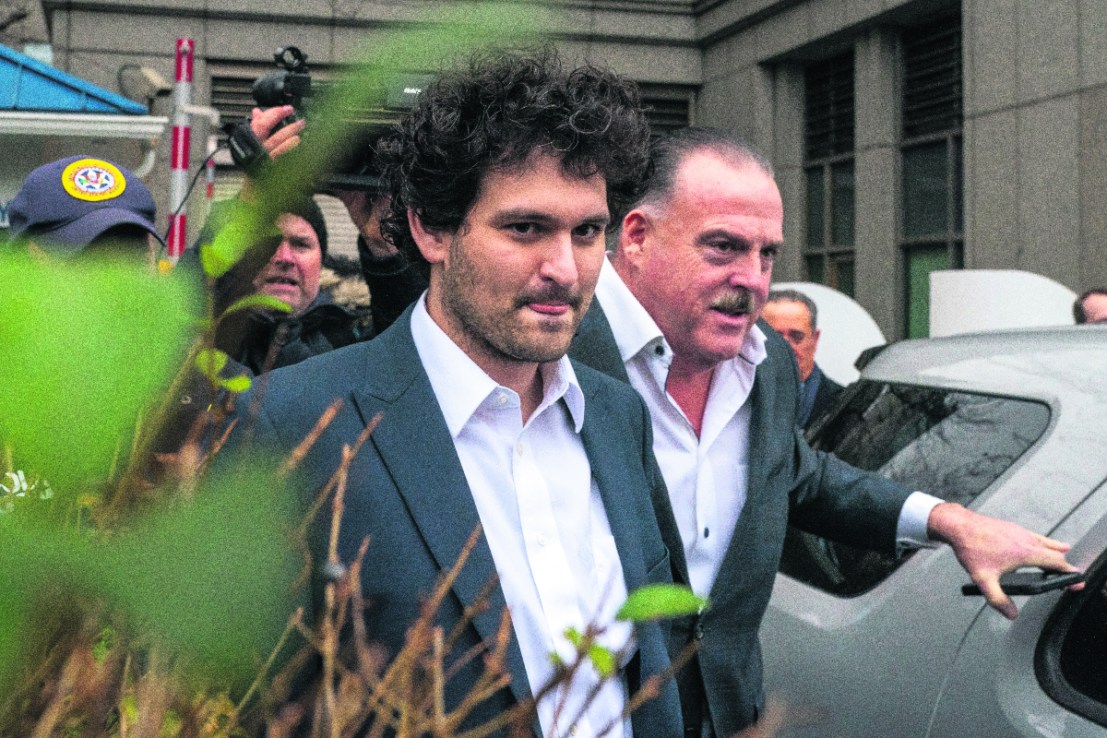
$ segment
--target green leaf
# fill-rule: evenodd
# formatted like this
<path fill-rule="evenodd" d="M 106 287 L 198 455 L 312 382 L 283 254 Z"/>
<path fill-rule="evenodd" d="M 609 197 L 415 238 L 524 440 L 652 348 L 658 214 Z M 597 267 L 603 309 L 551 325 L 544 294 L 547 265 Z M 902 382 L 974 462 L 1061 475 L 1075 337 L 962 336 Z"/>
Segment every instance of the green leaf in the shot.
<path fill-rule="evenodd" d="M 61 610 L 65 605 L 48 598 L 79 592 L 103 599 L 143 631 L 143 639 L 215 676 L 239 681 L 250 676 L 275 643 L 297 602 L 289 591 L 301 564 L 288 537 L 296 522 L 290 508 L 291 493 L 254 468 L 274 468 L 251 458 L 251 470 L 209 482 L 189 500 L 163 505 L 130 524 L 126 533 L 95 541 L 71 527 L 50 525 L 15 512 L 0 519 L 0 695 L 8 680 L 24 672 L 26 650 L 45 635 L 35 629 L 44 619 L 40 613 Z"/>
<path fill-rule="evenodd" d="M 580 649 L 583 642 L 583 637 L 579 630 L 573 627 L 570 627 L 565 630 L 564 634 L 566 638 L 575 648 Z"/>
<path fill-rule="evenodd" d="M 634 622 L 641 622 L 680 617 L 699 613 L 709 605 L 708 600 L 694 594 L 688 587 L 672 584 L 652 584 L 640 588 L 631 593 L 617 614 L 617 619 Z"/>
<path fill-rule="evenodd" d="M 12 450 L 14 467 L 47 481 L 59 494 L 73 493 L 81 483 L 105 477 L 119 451 L 130 448 L 129 437 L 140 411 L 167 390 L 192 341 L 194 318 L 201 311 L 190 281 L 172 275 L 159 277 L 134 258 L 78 263 L 37 260 L 21 254 L 7 254 L 0 262 L 0 343 L 4 358 L 0 360 L 0 437 Z"/>
<path fill-rule="evenodd" d="M 257 308 L 285 313 L 292 313 L 292 306 L 286 302 L 272 296 L 260 293 L 255 293 L 241 298 L 233 303 L 223 312 L 223 317 L 247 309 Z"/>
<path fill-rule="evenodd" d="M 227 207 L 226 214 L 221 223 L 216 224 L 217 231 L 213 240 L 200 246 L 200 261 L 205 274 L 217 279 L 234 267 L 251 248 L 271 237 L 279 236 L 280 232 L 275 225 L 275 217 L 278 211 L 271 208 L 261 208 L 239 201 L 235 201 Z"/>
<path fill-rule="evenodd" d="M 588 651 L 588 657 L 599 675 L 604 678 L 610 678 L 616 673 L 617 662 L 615 654 L 610 650 L 598 644 L 592 644 Z"/>
<path fill-rule="evenodd" d="M 218 385 L 233 393 L 239 393 L 244 392 L 251 387 L 252 381 L 248 375 L 244 374 L 229 378 L 221 378 L 217 380 Z"/>
<path fill-rule="evenodd" d="M 229 357 L 224 351 L 217 349 L 203 349 L 197 355 L 195 361 L 195 365 L 202 374 L 214 382 L 218 382 L 220 378 L 219 375 L 228 362 Z"/>

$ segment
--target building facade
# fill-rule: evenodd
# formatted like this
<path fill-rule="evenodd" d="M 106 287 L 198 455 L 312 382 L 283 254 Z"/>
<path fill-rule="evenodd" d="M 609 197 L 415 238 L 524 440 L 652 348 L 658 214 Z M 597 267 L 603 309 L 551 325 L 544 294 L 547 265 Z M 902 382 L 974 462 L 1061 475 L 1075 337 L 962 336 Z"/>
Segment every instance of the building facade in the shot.
<path fill-rule="evenodd" d="M 945 268 L 1022 269 L 1048 276 L 1076 290 L 1107 283 L 1107 0 L 560 0 L 519 5 L 569 58 L 603 63 L 641 83 L 658 129 L 693 123 L 727 128 L 750 140 L 773 160 L 784 200 L 786 247 L 777 266 L 777 279 L 821 281 L 854 296 L 873 315 L 889 339 L 927 333 L 927 274 Z M 314 72 L 332 75 L 361 48 L 421 23 L 447 3 L 412 0 L 301 0 L 297 3 L 196 0 L 43 0 L 39 21 L 24 40 L 50 43 L 54 66 L 121 93 L 123 65 L 153 68 L 172 81 L 174 40 L 188 36 L 196 41 L 194 104 L 217 108 L 226 120 L 241 117 L 250 106 L 249 83 L 272 67 L 271 54 L 279 45 L 294 44 L 307 52 Z M 205 157 L 206 120 L 197 118 L 192 155 L 194 167 Z M 165 197 L 168 163 L 152 182 Z M 168 97 L 152 102 L 158 115 L 170 114 Z M 234 174 L 221 166 L 225 189 L 233 188 Z M 203 212 L 202 194 L 193 196 L 192 212 Z"/>

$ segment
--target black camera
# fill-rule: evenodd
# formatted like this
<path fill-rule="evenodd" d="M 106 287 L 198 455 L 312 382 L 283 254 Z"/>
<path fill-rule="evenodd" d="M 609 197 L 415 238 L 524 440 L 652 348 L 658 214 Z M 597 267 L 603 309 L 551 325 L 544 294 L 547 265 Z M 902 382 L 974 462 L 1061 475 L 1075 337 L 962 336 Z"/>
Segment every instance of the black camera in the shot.
<path fill-rule="evenodd" d="M 312 96 L 312 81 L 307 63 L 307 55 L 294 45 L 278 48 L 274 55 L 274 61 L 283 71 L 269 73 L 255 80 L 251 88 L 252 96 L 260 107 L 273 107 L 283 105 L 292 105 L 298 111 L 302 110 L 303 99 Z"/>
<path fill-rule="evenodd" d="M 426 81 L 427 76 L 407 75 L 390 86 L 396 88 L 380 90 L 379 103 L 372 111 L 346 111 L 353 121 L 342 143 L 341 153 L 329 172 L 315 183 L 316 192 L 343 190 L 379 191 L 381 185 L 373 159 L 374 144 L 402 112 L 410 109 Z M 305 117 L 311 129 L 311 103 L 307 101 L 315 94 L 306 54 L 292 45 L 278 48 L 272 56 L 279 71 L 266 74 L 254 81 L 250 92 L 260 108 L 292 105 L 294 113 L 279 123 L 278 128 Z M 235 163 L 252 175 L 269 159 L 263 147 L 250 130 L 248 123 L 237 125 L 230 134 L 228 143 Z"/>

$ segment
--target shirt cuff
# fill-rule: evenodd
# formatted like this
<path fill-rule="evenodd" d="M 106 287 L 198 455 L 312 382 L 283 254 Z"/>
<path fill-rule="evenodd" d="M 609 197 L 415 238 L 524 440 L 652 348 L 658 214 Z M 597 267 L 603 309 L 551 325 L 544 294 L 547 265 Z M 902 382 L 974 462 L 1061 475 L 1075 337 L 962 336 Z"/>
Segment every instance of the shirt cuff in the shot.
<path fill-rule="evenodd" d="M 917 491 L 909 495 L 901 509 L 897 524 L 896 539 L 897 555 L 908 549 L 927 547 L 931 548 L 936 547 L 937 543 L 929 539 L 927 528 L 928 519 L 933 508 L 945 501 L 940 498 Z"/>

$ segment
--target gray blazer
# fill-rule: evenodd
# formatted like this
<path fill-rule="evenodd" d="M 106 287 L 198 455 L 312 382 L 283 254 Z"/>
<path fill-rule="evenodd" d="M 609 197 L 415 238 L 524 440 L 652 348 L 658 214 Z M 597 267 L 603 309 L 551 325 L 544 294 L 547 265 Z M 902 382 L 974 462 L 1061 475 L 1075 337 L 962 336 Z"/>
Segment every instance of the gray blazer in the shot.
<path fill-rule="evenodd" d="M 771 594 L 788 522 L 808 531 L 852 545 L 893 552 L 899 511 L 911 490 L 809 448 L 796 424 L 799 407 L 797 368 L 790 347 L 764 323 L 758 323 L 767 336 L 767 359 L 758 367 L 751 395 L 750 460 L 747 499 L 710 594 L 711 607 L 699 617 L 674 624 L 670 649 L 675 654 L 690 640 L 700 643 L 696 661 L 679 678 L 687 734 L 698 736 L 704 708 L 718 737 L 729 736 L 755 722 L 763 705 L 761 649 L 757 633 Z M 595 301 L 585 318 L 570 350 L 571 357 L 627 382 L 627 377 L 607 316 Z M 678 530 L 662 516 L 660 526 L 672 556 L 676 580 L 689 582 Z"/>
<path fill-rule="evenodd" d="M 351 444 L 378 412 L 382 419 L 351 465 L 338 551 L 342 561 L 352 561 L 364 537 L 370 537 L 362 575 L 369 637 L 393 654 L 403 645 L 406 628 L 419 616 L 421 600 L 453 563 L 480 520 L 450 435 L 410 333 L 410 308 L 391 328 L 372 341 L 333 351 L 269 374 L 256 421 L 254 451 L 268 448 L 284 455 L 301 441 L 334 398 L 343 399 L 342 408 L 302 463 L 300 486 L 311 499 L 336 469 L 344 444 Z M 671 581 L 671 563 L 656 522 L 652 500 L 668 503 L 653 461 L 650 424 L 644 403 L 630 388 L 584 366 L 574 366 L 587 402 L 581 437 L 608 516 L 629 592 L 648 583 Z M 448 633 L 497 573 L 491 551 L 482 538 L 472 553 L 437 617 Z M 632 693 L 648 678 L 668 668 L 669 625 L 647 623 L 636 628 L 638 650 L 625 673 Z M 636 736 L 677 738 L 683 733 L 676 685 L 670 679 L 659 695 L 631 716 Z M 477 708 L 473 717 L 482 722 L 533 694 L 518 647 L 513 641 L 507 654 L 511 685 Z M 490 608 L 476 615 L 457 643 L 452 658 L 494 638 L 505 602 L 499 585 L 491 587 Z M 446 708 L 456 707 L 476 679 L 482 663 L 478 657 L 460 670 L 446 685 Z M 313 551 L 321 561 L 327 525 L 321 525 Z M 240 397 L 239 408 L 249 407 L 251 396 Z"/>

